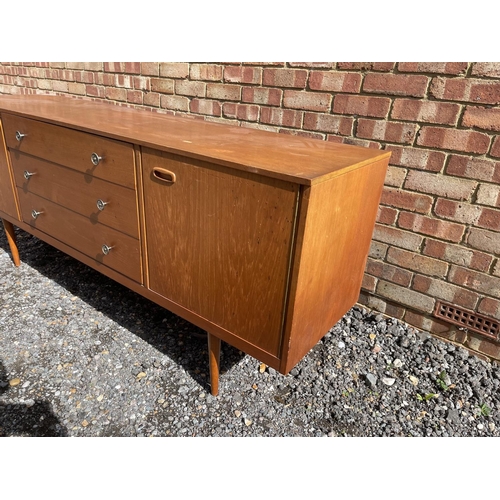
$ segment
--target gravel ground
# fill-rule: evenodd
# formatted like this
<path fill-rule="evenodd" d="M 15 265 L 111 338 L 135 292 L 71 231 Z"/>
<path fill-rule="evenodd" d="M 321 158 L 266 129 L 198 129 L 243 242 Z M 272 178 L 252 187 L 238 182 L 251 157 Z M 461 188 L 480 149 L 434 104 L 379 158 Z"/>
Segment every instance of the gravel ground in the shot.
<path fill-rule="evenodd" d="M 355 306 L 286 377 L 223 343 L 219 397 L 209 395 L 207 348 L 201 330 L 22 231 L 17 231 L 22 264 L 18 269 L 12 263 L 4 233 L 0 229 L 0 436 L 421 436 L 500 436 L 500 365 L 488 363 L 468 353 L 465 349 L 440 341 L 395 320 Z"/>

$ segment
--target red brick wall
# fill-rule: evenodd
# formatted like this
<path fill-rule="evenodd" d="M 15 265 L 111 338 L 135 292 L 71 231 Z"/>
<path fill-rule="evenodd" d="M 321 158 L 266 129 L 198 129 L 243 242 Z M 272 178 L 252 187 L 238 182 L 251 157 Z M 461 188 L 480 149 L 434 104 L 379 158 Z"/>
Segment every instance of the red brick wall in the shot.
<path fill-rule="evenodd" d="M 392 154 L 360 300 L 363 304 L 468 346 L 477 351 L 500 359 L 500 346 L 468 332 L 459 331 L 431 316 L 437 298 L 500 320 L 500 100 L 500 63 L 384 63 L 0 63 L 0 93 L 62 93 L 231 124 L 389 150 Z"/>

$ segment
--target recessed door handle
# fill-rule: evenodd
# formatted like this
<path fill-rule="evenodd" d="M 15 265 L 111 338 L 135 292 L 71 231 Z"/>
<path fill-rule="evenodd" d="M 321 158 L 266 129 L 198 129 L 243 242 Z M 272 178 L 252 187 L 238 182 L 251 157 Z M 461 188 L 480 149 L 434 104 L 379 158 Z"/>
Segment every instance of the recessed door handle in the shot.
<path fill-rule="evenodd" d="M 153 174 L 155 178 L 159 180 L 170 184 L 175 183 L 176 179 L 176 177 L 175 173 L 163 168 L 155 167 L 153 170 Z"/>

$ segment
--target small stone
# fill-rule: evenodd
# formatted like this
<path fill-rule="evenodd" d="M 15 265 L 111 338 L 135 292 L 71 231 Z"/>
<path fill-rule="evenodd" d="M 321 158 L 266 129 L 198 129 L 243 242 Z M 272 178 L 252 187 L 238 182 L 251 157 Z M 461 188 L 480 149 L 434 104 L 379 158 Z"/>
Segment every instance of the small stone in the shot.
<path fill-rule="evenodd" d="M 396 380 L 393 378 L 391 378 L 385 377 L 381 379 L 384 384 L 388 386 L 392 386 L 395 382 Z"/>
<path fill-rule="evenodd" d="M 244 418 L 244 422 L 246 426 L 248 426 L 252 425 L 252 420 L 247 418 Z"/>
<path fill-rule="evenodd" d="M 372 350 L 372 352 L 376 354 L 376 353 L 380 352 L 382 348 L 381 347 L 381 346 L 377 344 L 377 346 L 376 344 Z"/>
<path fill-rule="evenodd" d="M 90 424 L 89 423 L 87 420 L 83 420 L 82 422 L 82 426 L 85 427 L 86 427 Z"/>
<path fill-rule="evenodd" d="M 9 381 L 9 385 L 12 387 L 19 385 L 21 381 L 20 380 L 19 378 L 14 378 L 16 379 L 13 379 Z"/>
<path fill-rule="evenodd" d="M 460 422 L 459 411 L 457 410 L 450 409 L 447 414 L 447 415 L 446 419 L 450 422 L 454 424 L 459 424 Z"/>
<path fill-rule="evenodd" d="M 146 373 L 142 372 L 138 373 L 136 377 L 138 379 L 136 380 L 140 380 L 145 377 L 146 377 Z"/>
<path fill-rule="evenodd" d="M 398 368 L 402 367 L 403 363 L 400 359 L 395 359 L 393 363 L 394 367 L 397 368 Z"/>
<path fill-rule="evenodd" d="M 266 369 L 266 364 L 262 363 L 261 363 L 259 367 L 259 371 L 260 373 L 264 373 Z"/>
<path fill-rule="evenodd" d="M 256 390 L 258 389 L 258 385 L 254 383 L 252 386 L 253 389 Z"/>
<path fill-rule="evenodd" d="M 30 385 L 30 381 L 26 381 L 22 386 L 22 388 L 26 388 Z"/>
<path fill-rule="evenodd" d="M 345 348 L 345 343 L 341 341 L 338 343 L 338 347 L 342 349 Z"/>
<path fill-rule="evenodd" d="M 376 334 L 372 333 L 369 335 L 370 340 L 372 340 L 372 341 L 376 338 Z"/>
<path fill-rule="evenodd" d="M 419 382 L 419 379 L 417 377 L 410 375 L 409 378 L 411 382 L 414 386 L 417 386 Z"/>
<path fill-rule="evenodd" d="M 101 402 L 103 399 L 103 395 L 99 395 L 97 398 L 97 401 Z"/>
<path fill-rule="evenodd" d="M 375 391 L 377 382 L 377 377 L 374 375 L 370 373 L 369 372 L 366 376 L 367 381 L 368 381 L 373 391 L 374 389 Z"/>
<path fill-rule="evenodd" d="M 241 411 L 237 410 L 235 410 L 235 412 L 234 412 L 236 417 L 240 417 L 241 415 Z"/>
<path fill-rule="evenodd" d="M 477 427 L 479 430 L 483 430 L 484 429 L 484 425 L 481 423 L 480 422 L 477 426 Z"/>
<path fill-rule="evenodd" d="M 494 422 L 490 422 L 488 425 L 488 426 L 490 430 L 490 431 L 494 431 L 495 429 L 495 424 Z"/>

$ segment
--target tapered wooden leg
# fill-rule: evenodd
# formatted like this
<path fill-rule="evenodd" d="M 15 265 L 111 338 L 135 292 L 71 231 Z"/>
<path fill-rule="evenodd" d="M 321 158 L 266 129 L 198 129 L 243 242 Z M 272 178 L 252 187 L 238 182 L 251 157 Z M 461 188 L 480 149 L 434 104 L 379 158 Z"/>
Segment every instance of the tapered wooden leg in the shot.
<path fill-rule="evenodd" d="M 17 247 L 15 234 L 14 227 L 9 221 L 2 219 L 6 234 L 8 243 L 11 251 L 13 261 L 16 266 L 20 266 L 20 261 L 19 252 Z"/>
<path fill-rule="evenodd" d="M 214 396 L 218 395 L 219 378 L 220 360 L 220 356 L 221 340 L 213 335 L 212 336 L 209 332 L 207 336 L 208 338 L 209 362 L 210 374 L 211 394 Z"/>

